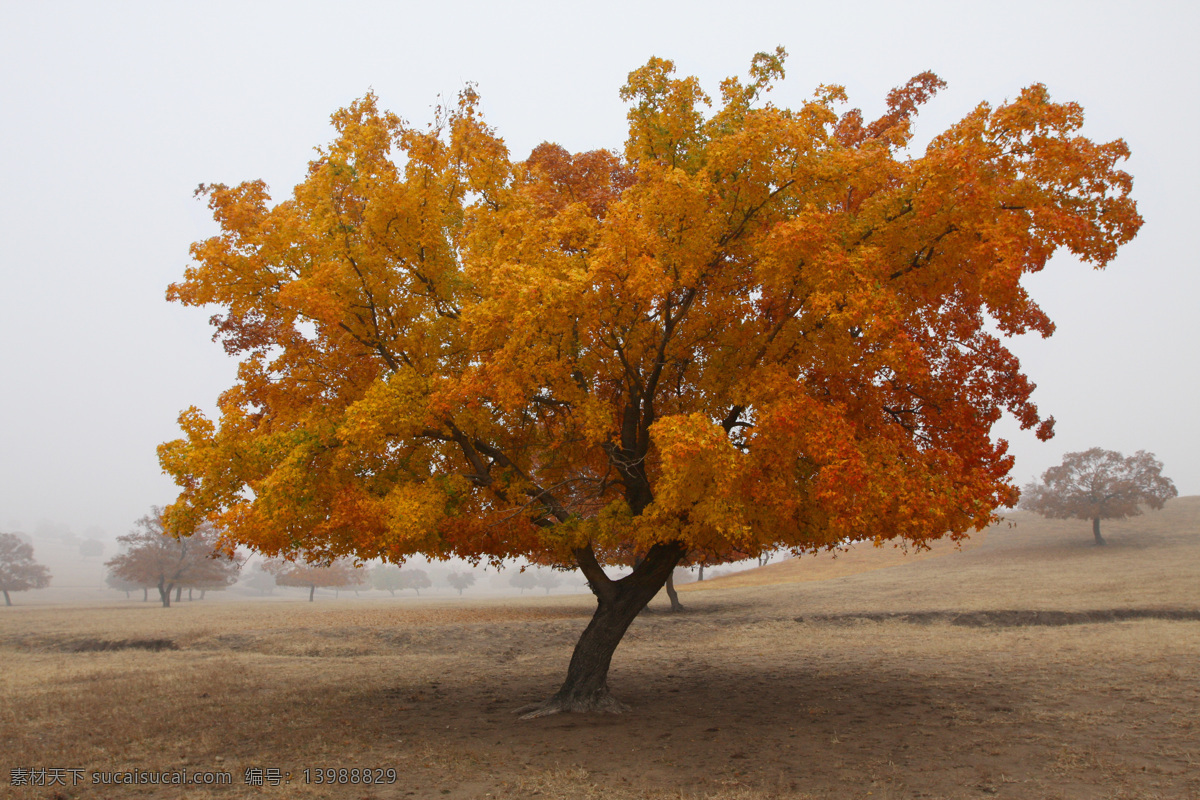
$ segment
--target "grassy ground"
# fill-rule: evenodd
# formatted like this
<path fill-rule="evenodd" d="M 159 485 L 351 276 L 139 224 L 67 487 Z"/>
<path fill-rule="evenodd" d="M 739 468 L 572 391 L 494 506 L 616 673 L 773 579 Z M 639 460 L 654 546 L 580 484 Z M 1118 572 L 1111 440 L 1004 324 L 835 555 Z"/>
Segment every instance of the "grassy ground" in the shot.
<path fill-rule="evenodd" d="M 1106 527 L 1107 548 L 1093 547 L 1088 524 L 1049 522 L 1019 514 L 967 548 L 912 559 L 890 549 L 808 558 L 688 587 L 684 614 L 669 614 L 660 600 L 634 624 L 615 658 L 609 685 L 635 710 L 622 716 L 564 716 L 519 723 L 511 711 L 550 693 L 561 678 L 574 641 L 590 614 L 590 597 L 460 601 L 362 600 L 182 604 L 169 610 L 138 602 L 106 607 L 0 608 L 0 795 L 21 798 L 316 798 L 720 798 L 724 800 L 779 798 L 1200 798 L 1200 621 L 1172 618 L 1200 612 L 1200 497 L 1172 501 L 1164 511 Z M 230 786 L 94 786 L 91 774 L 129 770 L 228 772 Z M 14 787 L 12 769 L 79 769 L 79 785 Z M 315 769 L 395 769 L 394 782 L 317 784 Z M 276 769 L 291 782 L 277 787 L 246 785 L 246 771 Z"/>

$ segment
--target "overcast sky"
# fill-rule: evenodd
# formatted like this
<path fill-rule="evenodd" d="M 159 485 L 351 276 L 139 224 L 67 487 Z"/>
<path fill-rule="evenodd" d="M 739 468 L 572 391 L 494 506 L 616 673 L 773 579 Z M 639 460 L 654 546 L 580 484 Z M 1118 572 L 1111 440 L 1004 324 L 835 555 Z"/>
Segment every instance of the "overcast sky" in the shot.
<path fill-rule="evenodd" d="M 982 101 L 1000 103 L 1035 81 L 1047 84 L 1055 100 L 1078 100 L 1088 114 L 1084 134 L 1101 141 L 1124 137 L 1134 153 L 1127 165 L 1146 224 L 1137 239 L 1102 273 L 1060 256 L 1028 285 L 1058 326 L 1056 336 L 1013 345 L 1038 388 L 1035 401 L 1058 419 L 1058 436 L 1046 444 L 1004 422 L 995 433 L 1011 439 L 1018 483 L 1029 481 L 1070 451 L 1093 447 L 1157 453 L 1182 494 L 1200 494 L 1200 334 L 1197 214 L 1200 113 L 1200 14 L 1187 2 L 726 2 L 567 3 L 245 2 L 60 3 L 0 1 L 0 530 L 34 530 L 43 518 L 120 535 L 152 505 L 171 502 L 175 488 L 157 467 L 155 445 L 177 437 L 176 415 L 192 403 L 209 410 L 234 376 L 234 364 L 210 338 L 208 312 L 165 303 L 165 287 L 184 273 L 189 244 L 216 231 L 193 191 L 198 184 L 263 178 L 281 200 L 302 177 L 313 147 L 330 139 L 329 114 L 373 88 L 384 107 L 415 123 L 428 122 L 439 95 L 452 97 L 468 81 L 477 82 L 486 114 L 519 159 L 545 139 L 575 150 L 622 147 L 626 112 L 616 93 L 629 72 L 654 55 L 671 59 L 715 95 L 720 78 L 744 72 L 753 53 L 783 45 L 789 52 L 787 81 L 770 96 L 777 105 L 797 105 L 821 83 L 841 83 L 868 115 L 880 110 L 887 90 L 930 68 L 950 84 L 919 118 L 918 140 L 924 142 Z"/>

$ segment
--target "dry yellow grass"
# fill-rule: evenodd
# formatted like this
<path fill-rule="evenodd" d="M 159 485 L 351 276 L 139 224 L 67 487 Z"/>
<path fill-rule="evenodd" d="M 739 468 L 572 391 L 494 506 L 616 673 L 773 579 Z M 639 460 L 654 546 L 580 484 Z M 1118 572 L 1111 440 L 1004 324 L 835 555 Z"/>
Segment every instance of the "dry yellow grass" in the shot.
<path fill-rule="evenodd" d="M 689 611 L 670 615 L 660 599 L 636 622 L 616 656 L 609 683 L 635 711 L 620 717 L 566 716 L 519 723 L 510 711 L 554 689 L 591 607 L 586 596 L 443 602 L 374 600 L 202 604 L 0 609 L 1 796 L 24 798 L 317 798 L 528 798 L 765 800 L 769 798 L 1200 798 L 1200 622 L 1152 619 L 1055 626 L 1014 624 L 1016 617 L 974 628 L 928 612 L 976 613 L 1004 611 L 1200 610 L 1200 498 L 1180 498 L 1158 513 L 1107 528 L 1108 548 L 1093 548 L 1086 524 L 1050 523 L 1021 515 L 962 552 L 816 580 L 743 587 L 718 580 L 683 597 Z M 86 781 L 94 771 L 179 769 L 229 771 L 232 786 L 94 786 Z M 376 786 L 304 784 L 305 767 L 395 768 L 396 783 Z M 10 786 L 10 769 L 81 768 L 85 782 L 52 788 Z M 292 775 L 287 786 L 247 786 L 245 770 L 270 768 Z M 908 621 L 877 616 L 913 612 Z"/>

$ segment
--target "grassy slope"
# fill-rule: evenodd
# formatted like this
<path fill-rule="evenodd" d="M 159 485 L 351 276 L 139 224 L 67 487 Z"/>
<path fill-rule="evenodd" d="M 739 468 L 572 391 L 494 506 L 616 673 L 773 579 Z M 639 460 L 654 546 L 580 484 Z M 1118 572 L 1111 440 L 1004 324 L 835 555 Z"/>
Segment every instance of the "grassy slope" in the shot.
<path fill-rule="evenodd" d="M 1103 604 L 1174 604 L 1189 596 L 1200 606 L 1200 495 L 1173 499 L 1164 509 L 1126 520 L 1104 522 L 1105 547 L 1094 546 L 1089 521 L 1049 520 L 1024 512 L 1007 513 L 1005 521 L 957 547 L 951 542 L 937 542 L 929 552 L 907 552 L 889 545 L 878 549 L 866 543 L 844 552 L 801 557 L 679 588 L 689 592 L 776 586 L 854 578 L 859 595 L 928 607 L 939 597 L 960 607 L 1076 607 Z M 1164 560 L 1170 560 L 1170 570 L 1164 570 Z"/>

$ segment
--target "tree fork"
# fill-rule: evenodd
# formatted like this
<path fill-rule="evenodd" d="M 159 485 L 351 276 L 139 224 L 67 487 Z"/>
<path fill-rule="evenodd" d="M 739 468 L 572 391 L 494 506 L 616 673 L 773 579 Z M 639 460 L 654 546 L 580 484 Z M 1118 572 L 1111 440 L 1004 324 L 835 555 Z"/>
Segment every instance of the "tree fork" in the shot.
<path fill-rule="evenodd" d="M 623 712 L 627 708 L 611 696 L 607 683 L 607 676 L 613 654 L 631 623 L 661 589 L 686 550 L 679 543 L 655 544 L 630 575 L 615 581 L 607 577 L 600 567 L 590 546 L 576 551 L 576 558 L 597 597 L 597 610 L 577 643 L 570 662 L 566 679 L 557 692 L 546 701 L 518 709 L 522 719 L 531 719 L 564 712 Z"/>

